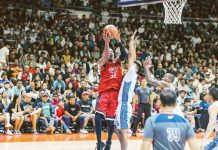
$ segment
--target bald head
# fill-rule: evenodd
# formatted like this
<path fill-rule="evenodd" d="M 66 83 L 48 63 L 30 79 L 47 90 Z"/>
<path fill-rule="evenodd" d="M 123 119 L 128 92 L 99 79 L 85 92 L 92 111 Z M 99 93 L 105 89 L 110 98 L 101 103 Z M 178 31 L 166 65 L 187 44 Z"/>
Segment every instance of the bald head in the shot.
<path fill-rule="evenodd" d="M 26 93 L 25 98 L 25 100 L 28 104 L 31 100 L 32 96 L 32 94 L 28 93 Z"/>
<path fill-rule="evenodd" d="M 175 78 L 173 74 L 168 73 L 164 75 L 163 80 L 169 83 L 173 83 L 174 79 Z"/>

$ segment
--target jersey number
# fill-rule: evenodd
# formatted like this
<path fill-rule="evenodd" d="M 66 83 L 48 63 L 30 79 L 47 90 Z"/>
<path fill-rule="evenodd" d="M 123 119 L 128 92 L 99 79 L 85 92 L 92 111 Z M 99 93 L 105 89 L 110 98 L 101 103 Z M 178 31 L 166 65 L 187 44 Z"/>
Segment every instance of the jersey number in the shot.
<path fill-rule="evenodd" d="M 111 74 L 110 78 L 112 78 L 110 79 L 116 78 L 116 73 L 112 73 L 114 74 Z"/>
<path fill-rule="evenodd" d="M 177 128 L 167 128 L 167 132 L 168 136 L 167 135 L 168 141 L 173 142 L 174 141 L 178 142 L 180 139 L 180 130 Z"/>

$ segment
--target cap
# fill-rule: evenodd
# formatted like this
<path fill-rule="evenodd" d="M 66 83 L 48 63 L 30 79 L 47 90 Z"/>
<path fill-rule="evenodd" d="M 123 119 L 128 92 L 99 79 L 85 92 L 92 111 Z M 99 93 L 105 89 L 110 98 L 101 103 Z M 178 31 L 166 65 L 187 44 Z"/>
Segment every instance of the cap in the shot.
<path fill-rule="evenodd" d="M 210 75 L 210 73 L 208 72 L 206 72 L 206 75 Z"/>
<path fill-rule="evenodd" d="M 81 94 L 84 95 L 88 95 L 90 94 L 86 91 L 85 91 Z"/>
<path fill-rule="evenodd" d="M 60 95 L 56 92 L 53 93 L 53 98 L 54 96 L 58 96 Z"/>
<path fill-rule="evenodd" d="M 49 94 L 46 92 L 45 91 L 42 95 L 42 97 L 46 97 L 45 96 L 49 97 Z"/>
<path fill-rule="evenodd" d="M 72 98 L 76 98 L 75 97 L 73 93 L 69 93 L 67 97 L 68 99 L 68 100 Z"/>
<path fill-rule="evenodd" d="M 93 66 L 99 65 L 97 63 L 93 63 Z"/>
<path fill-rule="evenodd" d="M 4 84 L 9 84 L 10 82 L 9 81 L 5 81 Z"/>

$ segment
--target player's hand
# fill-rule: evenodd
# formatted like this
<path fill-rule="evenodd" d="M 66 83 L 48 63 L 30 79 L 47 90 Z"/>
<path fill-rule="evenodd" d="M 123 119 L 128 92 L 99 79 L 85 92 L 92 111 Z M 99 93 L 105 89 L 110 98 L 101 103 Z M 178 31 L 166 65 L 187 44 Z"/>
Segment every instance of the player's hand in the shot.
<path fill-rule="evenodd" d="M 119 31 L 115 37 L 114 38 L 118 41 L 116 42 L 121 42 L 120 33 Z"/>
<path fill-rule="evenodd" d="M 103 35 L 102 35 L 105 42 L 105 43 L 109 43 L 110 41 L 110 37 L 106 35 L 108 34 L 104 32 L 103 31 Z"/>
<path fill-rule="evenodd" d="M 153 65 L 152 66 L 152 62 L 150 58 L 146 59 L 143 63 L 143 66 L 146 68 L 150 69 Z"/>
<path fill-rule="evenodd" d="M 130 39 L 129 46 L 131 48 L 132 48 L 136 49 L 137 45 L 138 37 L 139 36 L 135 37 L 137 30 L 133 33 L 133 34 Z"/>

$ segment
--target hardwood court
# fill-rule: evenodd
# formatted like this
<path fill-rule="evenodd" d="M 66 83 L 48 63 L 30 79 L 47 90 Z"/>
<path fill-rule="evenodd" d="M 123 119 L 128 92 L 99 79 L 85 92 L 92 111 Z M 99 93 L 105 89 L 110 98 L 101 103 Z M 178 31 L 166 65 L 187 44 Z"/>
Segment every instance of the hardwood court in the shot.
<path fill-rule="evenodd" d="M 12 136 L 0 135 L 0 150 L 94 150 L 96 141 L 95 140 L 95 135 L 94 133 L 90 133 L 85 135 L 83 134 L 71 134 L 73 135 L 59 134 L 50 135 L 44 134 L 34 135 L 30 134 L 16 135 Z M 142 134 L 138 134 L 138 137 L 131 137 L 130 134 L 128 138 L 129 140 L 129 150 L 139 150 L 142 140 Z M 114 134 L 113 138 L 113 142 L 111 150 L 119 150 L 120 148 L 119 142 Z M 201 139 L 204 134 L 203 133 L 199 133 L 198 135 L 197 133 L 198 140 L 196 143 L 198 145 Z M 102 135 L 102 139 L 106 140 L 107 136 L 104 132 Z M 213 134 L 210 138 L 214 137 L 216 133 L 213 133 Z M 188 146 L 185 150 L 189 150 Z"/>

